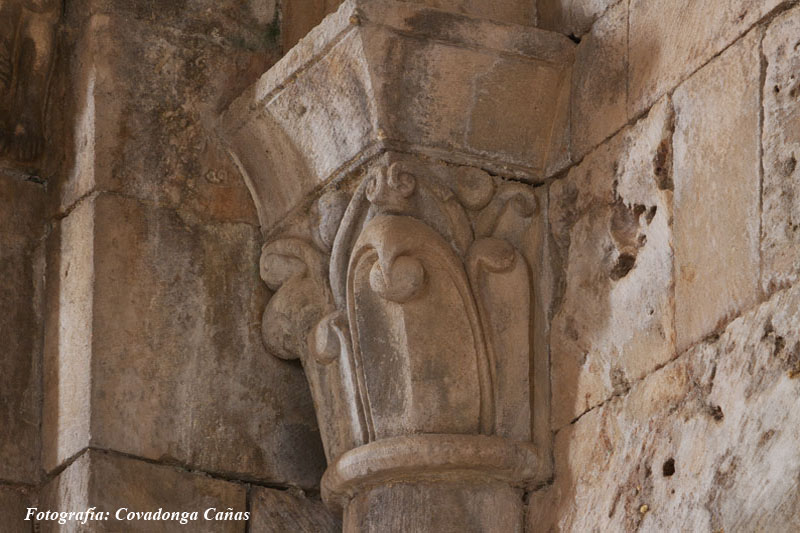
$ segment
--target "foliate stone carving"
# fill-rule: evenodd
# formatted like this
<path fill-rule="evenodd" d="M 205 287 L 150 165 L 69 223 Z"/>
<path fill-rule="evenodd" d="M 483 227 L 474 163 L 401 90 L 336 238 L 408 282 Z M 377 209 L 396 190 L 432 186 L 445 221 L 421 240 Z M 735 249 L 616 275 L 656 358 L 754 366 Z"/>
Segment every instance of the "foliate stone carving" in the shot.
<path fill-rule="evenodd" d="M 262 275 L 275 293 L 264 314 L 264 341 L 277 356 L 301 359 L 310 384 L 329 466 L 321 485 L 325 501 L 345 506 L 345 531 L 357 531 L 377 513 L 377 530 L 396 530 L 415 506 L 403 498 L 427 494 L 457 511 L 419 528 L 432 531 L 455 527 L 446 520 L 454 514 L 470 514 L 478 493 L 504 505 L 510 518 L 486 521 L 492 531 L 516 531 L 521 523 L 521 486 L 544 481 L 549 471 L 549 393 L 546 319 L 549 280 L 543 258 L 546 242 L 540 195 L 532 187 L 566 164 L 570 69 L 576 46 L 565 37 L 530 27 L 502 24 L 434 7 L 440 3 L 384 0 L 345 0 L 338 11 L 325 19 L 232 104 L 221 119 L 220 130 L 256 204 L 262 228 L 272 240 L 263 248 Z M 308 232 L 295 222 L 308 214 L 309 199 L 327 190 L 311 210 L 315 221 Z"/>
<path fill-rule="evenodd" d="M 30 161 L 39 156 L 44 147 L 44 113 L 55 48 L 55 28 L 60 16 L 62 0 L 0 0 L 0 156 L 7 154 L 20 161 Z"/>
<path fill-rule="evenodd" d="M 519 249 L 521 239 L 539 209 L 532 187 L 495 178 L 478 168 L 433 164 L 414 156 L 387 153 L 370 163 L 365 177 L 344 208 L 345 192 L 325 194 L 318 203 L 310 239 L 280 238 L 264 246 L 261 263 L 263 279 L 275 292 L 264 314 L 264 337 L 268 347 L 279 357 L 302 359 L 314 398 L 326 452 L 330 465 L 358 446 L 422 434 L 479 435 L 502 437 L 529 449 L 527 476 L 538 467 L 531 441 L 531 393 L 532 269 Z M 332 480 L 324 489 L 335 499 L 339 491 Z M 338 227 L 331 243 L 332 225 Z"/>

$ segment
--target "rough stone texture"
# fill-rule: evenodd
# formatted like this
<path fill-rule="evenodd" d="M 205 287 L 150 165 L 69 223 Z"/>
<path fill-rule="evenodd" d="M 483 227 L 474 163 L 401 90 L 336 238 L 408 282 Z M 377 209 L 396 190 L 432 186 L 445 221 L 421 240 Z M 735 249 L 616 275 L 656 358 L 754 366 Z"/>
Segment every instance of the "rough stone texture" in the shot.
<path fill-rule="evenodd" d="M 419 484 L 409 485 L 399 484 L 376 488 L 357 497 L 347 506 L 344 518 L 344 531 L 376 533 L 392 531 L 417 531 L 451 533 L 469 533 L 496 532 L 521 533 L 524 528 L 522 516 L 522 491 L 487 483 L 482 485 L 454 487 L 443 485 L 431 485 Z"/>
<path fill-rule="evenodd" d="M 300 491 L 289 490 L 282 491 L 253 486 L 250 490 L 250 505 L 251 515 L 249 531 L 253 533 L 283 533 L 289 531 L 300 533 L 335 533 L 341 531 L 341 521 L 335 517 L 324 505 L 320 500 L 309 498 Z"/>
<path fill-rule="evenodd" d="M 569 73 L 575 46 L 565 37 L 542 30 L 469 18 L 448 12 L 425 9 L 408 3 L 350 0 L 316 29 L 232 104 L 223 117 L 224 131 L 243 175 L 253 193 L 263 229 L 270 230 L 293 209 L 304 205 L 318 187 L 341 179 L 384 150 L 407 151 L 454 163 L 487 168 L 500 176 L 540 182 L 548 172 L 566 161 L 565 137 L 568 109 Z"/>
<path fill-rule="evenodd" d="M 595 23 L 588 35 L 584 37 L 577 49 L 572 81 L 571 102 L 571 153 L 573 160 L 580 160 L 587 151 L 595 146 L 624 125 L 627 121 L 627 53 L 628 49 L 627 14 L 627 2 L 622 2 L 611 9 Z"/>
<path fill-rule="evenodd" d="M 677 346 L 680 351 L 714 331 L 718 327 L 756 303 L 759 296 L 759 192 L 760 184 L 759 139 L 761 62 L 759 53 L 760 29 L 755 29 L 683 84 L 674 93 L 676 120 L 674 143 L 675 216 L 674 225 L 676 293 L 675 297 Z"/>
<path fill-rule="evenodd" d="M 27 165 L 36 163 L 45 148 L 45 111 L 48 88 L 57 47 L 57 28 L 63 6 L 60 2 L 48 1 L 30 2 L 19 0 L 5 0 L 0 6 L 0 93 L 0 158 Z"/>
<path fill-rule="evenodd" d="M 55 230 L 49 242 L 48 311 L 44 417 L 45 465 L 51 471 L 89 445 L 246 479 L 313 487 L 318 483 L 324 460 L 308 391 L 299 368 L 270 358 L 259 334 L 260 315 L 268 295 L 258 276 L 259 235 L 255 211 L 246 186 L 213 131 L 219 112 L 277 58 L 277 24 L 275 2 L 119 2 L 88 0 L 70 3 L 65 17 L 64 52 L 56 95 L 67 103 L 60 112 L 74 130 L 64 141 L 63 179 L 52 185 Z"/>
<path fill-rule="evenodd" d="M 322 498 L 330 507 L 345 508 L 345 531 L 440 530 L 521 531 L 522 525 L 521 487 L 549 478 L 547 353 L 543 346 L 550 309 L 551 279 L 545 255 L 547 203 L 542 190 L 506 178 L 541 181 L 561 119 L 573 45 L 563 37 L 542 31 L 493 23 L 401 3 L 357 1 L 347 2 L 229 107 L 222 121 L 234 156 L 251 190 L 264 231 L 270 236 L 261 253 L 261 277 L 274 293 L 264 312 L 263 335 L 269 350 L 281 358 L 301 360 L 309 382 L 329 465 L 321 483 Z M 428 501 L 443 514 L 410 512 L 417 501 Z M 299 212 L 307 212 L 305 224 L 294 223 Z"/>
<path fill-rule="evenodd" d="M 632 383 L 668 360 L 675 354 L 672 293 L 672 238 L 670 226 L 672 215 L 671 170 L 670 166 L 672 113 L 669 101 L 662 100 L 638 123 L 624 130 L 591 154 L 562 180 L 552 183 L 550 194 L 550 222 L 564 273 L 564 294 L 553 320 L 550 341 L 552 367 L 553 419 L 555 427 L 560 427 L 613 394 L 624 393 Z"/>
<path fill-rule="evenodd" d="M 565 34 L 579 37 L 590 31 L 593 23 L 614 5 L 618 4 L 621 0 L 538 0 L 538 7 L 539 26 L 545 29 L 556 31 Z M 627 27 L 627 21 L 623 21 L 623 26 Z M 620 3 L 627 5 L 627 0 Z"/>
<path fill-rule="evenodd" d="M 255 216 L 247 189 L 212 130 L 218 112 L 275 59 L 274 45 L 267 42 L 250 43 L 243 37 L 198 34 L 168 26 L 139 20 L 123 11 L 94 14 L 89 19 L 71 22 L 81 30 L 78 39 L 72 45 L 67 70 L 75 124 L 71 152 L 65 163 L 70 170 L 56 189 L 56 211 L 65 211 L 79 198 L 93 191 L 116 191 L 159 205 L 171 207 L 203 220 L 255 222 Z"/>
<path fill-rule="evenodd" d="M 311 0 L 306 2 L 283 2 L 281 17 L 281 42 L 284 51 L 288 51 L 300 41 L 309 31 L 320 23 L 325 16 L 335 11 L 343 0 Z"/>
<path fill-rule="evenodd" d="M 763 52 L 766 62 L 766 79 L 763 91 L 764 118 L 762 139 L 764 172 L 762 200 L 762 289 L 769 292 L 800 280 L 800 170 L 797 163 L 800 158 L 800 50 L 798 38 L 800 34 L 800 8 L 794 8 L 776 19 L 766 31 L 763 44 Z"/>
<path fill-rule="evenodd" d="M 91 441 L 92 445 L 153 459 L 172 460 L 208 471 L 223 472 L 265 480 L 315 486 L 324 465 L 310 399 L 301 371 L 266 354 L 257 327 L 267 294 L 258 277 L 258 230 L 246 224 L 192 225 L 167 208 L 153 208 L 113 193 L 83 201 L 62 223 L 61 254 L 53 259 L 62 271 L 61 303 L 50 308 L 62 318 L 58 344 L 52 333 L 48 360 L 57 360 L 46 381 L 48 444 L 63 447 L 73 434 L 80 441 L 45 456 L 48 469 L 54 467 Z M 94 256 L 94 271 L 80 269 L 80 263 L 69 255 L 76 242 L 84 243 L 86 256 Z M 73 347 L 63 322 L 73 320 L 82 319 L 70 329 L 84 331 L 78 347 Z M 72 223 L 81 225 L 80 235 L 67 234 Z M 69 307 L 82 299 L 88 310 Z"/>
<path fill-rule="evenodd" d="M 798 10 L 794 1 L 539 0 L 542 26 L 583 37 L 580 44 L 531 28 L 537 14 L 528 0 L 355 1 L 316 30 L 248 92 L 241 108 L 266 122 L 260 133 L 243 130 L 251 167 L 271 176 L 256 203 L 269 238 L 259 265 L 272 296 L 258 278 L 260 233 L 247 189 L 216 135 L 219 113 L 278 57 L 280 46 L 298 38 L 339 2 L 252 0 L 67 1 L 55 74 L 50 143 L 43 164 L 0 171 L 0 303 L 0 339 L 12 341 L 0 349 L 0 480 L 19 480 L 0 489 L 0 517 L 17 520 L 39 480 L 37 329 L 42 278 L 46 271 L 43 455 L 49 473 L 39 506 L 80 510 L 90 505 L 194 508 L 217 504 L 242 509 L 249 490 L 253 530 L 337 531 L 341 526 L 315 497 L 324 461 L 307 388 L 297 363 L 273 360 L 302 352 L 325 438 L 332 462 L 320 489 L 323 498 L 347 506 L 344 527 L 353 530 L 521 530 L 522 484 L 553 483 L 530 497 L 528 530 L 779 531 L 799 529 L 798 382 L 800 378 L 798 200 Z M 52 201 L 46 270 L 37 184 L 1 181 L 26 172 L 44 177 Z M 494 350 L 488 373 L 498 389 L 478 383 L 481 339 Z M 556 91 L 554 69 L 576 50 L 576 71 L 557 74 L 575 96 Z M 362 384 L 343 365 L 352 349 L 362 350 Z M 303 486 L 313 495 L 246 485 L 248 480 L 260 485 Z M 258 330 L 264 305 L 267 312 L 265 351 Z M 375 424 L 359 427 L 365 401 Z M 556 430 L 554 474 L 549 463 L 552 430 Z M 106 528 L 152 530 L 152 523 Z M 0 528 L 32 529 L 7 519 Z M 584 163 L 563 173 L 570 156 Z M 519 180 L 545 183 L 534 190 Z"/>
<path fill-rule="evenodd" d="M 11 533 L 29 533 L 33 531 L 32 522 L 26 522 L 25 519 L 27 508 L 34 505 L 34 491 L 29 488 L 6 486 L 0 485 L 0 518 L 2 522 L 3 531 Z"/>
<path fill-rule="evenodd" d="M 221 0 L 157 1 L 151 2 L 104 0 L 74 0 L 66 4 L 65 23 L 70 24 L 78 24 L 96 15 L 118 15 L 131 22 L 145 23 L 149 25 L 169 27 L 193 36 L 205 36 L 203 40 L 234 47 L 240 47 L 252 50 L 261 50 L 275 47 L 279 36 L 276 0 Z"/>
<path fill-rule="evenodd" d="M 229 507 L 235 512 L 246 511 L 246 487 L 241 484 L 215 479 L 167 466 L 155 465 L 110 453 L 88 450 L 43 488 L 40 510 L 83 510 L 93 506 L 100 511 L 112 513 L 108 521 L 96 522 L 87 530 L 74 521 L 63 527 L 51 521 L 41 521 L 41 531 L 91 531 L 170 532 L 185 528 L 200 532 L 244 532 L 246 523 L 242 521 L 209 521 L 203 519 L 203 512 L 209 508 L 225 511 Z M 199 512 L 199 519 L 184 525 L 172 521 L 116 520 L 115 515 L 120 507 L 133 511 L 174 511 Z"/>
<path fill-rule="evenodd" d="M 537 22 L 537 11 L 536 0 L 496 0 L 489 2 L 482 0 L 403 0 L 411 2 L 467 15 L 478 18 L 528 26 L 534 26 Z"/>
<path fill-rule="evenodd" d="M 536 25 L 537 17 L 537 11 L 536 0 L 495 0 L 488 2 L 481 0 L 402 0 L 453 12 L 466 14 L 474 17 L 531 26 Z M 313 28 L 321 22 L 325 16 L 338 9 L 343 0 L 307 0 L 302 2 L 294 1 L 286 1 L 282 3 L 281 40 L 284 51 L 288 51 Z"/>
<path fill-rule="evenodd" d="M 57 223 L 47 241 L 46 302 L 43 373 L 42 446 L 42 460 L 44 469 L 50 471 L 89 445 L 91 406 L 91 377 L 93 302 L 95 259 L 93 238 L 95 229 L 94 202 L 91 198 L 78 204 L 69 215 Z"/>
<path fill-rule="evenodd" d="M 36 183 L 19 180 L 0 171 L 0 429 L 0 480 L 25 483 L 37 483 L 39 476 L 41 377 L 41 301 L 43 274 L 39 265 L 39 243 L 44 230 L 44 188 Z"/>
<path fill-rule="evenodd" d="M 49 510 L 54 512 L 86 510 L 95 503 L 90 504 L 90 458 L 95 452 L 86 452 L 79 456 L 60 473 L 46 482 L 40 489 L 38 508 L 45 511 Z M 76 523 L 60 525 L 51 521 L 44 521 L 40 523 L 40 532 L 71 532 L 79 531 Z M 115 483 L 119 483 L 123 480 L 116 479 Z"/>
<path fill-rule="evenodd" d="M 783 0 L 722 0 L 711 2 L 700 2 L 693 0 L 676 0 L 667 5 L 649 0 L 630 0 L 630 73 L 628 110 L 631 118 L 650 107 L 655 101 L 749 30 L 751 26 L 780 4 Z"/>
<path fill-rule="evenodd" d="M 719 339 L 696 347 L 632 387 L 630 393 L 586 414 L 573 424 L 559 431 L 556 437 L 557 462 L 554 486 L 532 494 L 529 521 L 531 531 L 667 531 L 676 529 L 703 532 L 736 531 L 793 531 L 800 528 L 800 495 L 797 480 L 800 475 L 800 453 L 796 444 L 800 438 L 800 314 L 800 286 L 773 295 L 769 301 L 730 324 Z"/>

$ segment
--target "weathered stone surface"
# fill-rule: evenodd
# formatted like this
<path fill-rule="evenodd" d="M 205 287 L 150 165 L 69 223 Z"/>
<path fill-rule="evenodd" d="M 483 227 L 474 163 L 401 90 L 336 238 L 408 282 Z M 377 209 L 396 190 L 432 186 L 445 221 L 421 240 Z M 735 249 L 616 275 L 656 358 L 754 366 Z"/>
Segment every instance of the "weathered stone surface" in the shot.
<path fill-rule="evenodd" d="M 495 0 L 488 3 L 483 0 L 400 0 L 425 5 L 431 7 L 485 19 L 531 26 L 536 25 L 537 17 L 537 11 L 536 0 Z M 321 22 L 324 17 L 337 9 L 342 4 L 342 0 L 313 0 L 300 2 L 295 1 L 283 2 L 282 9 L 281 38 L 284 51 L 288 51 L 292 47 L 312 29 Z"/>
<path fill-rule="evenodd" d="M 89 443 L 143 457 L 175 461 L 208 471 L 236 474 L 270 481 L 315 486 L 324 464 L 310 398 L 300 370 L 270 357 L 263 348 L 258 325 L 267 294 L 258 277 L 258 230 L 246 224 L 190 225 L 169 209 L 152 208 L 111 193 L 82 201 L 61 223 L 60 251 L 53 254 L 52 279 L 62 279 L 51 300 L 45 386 L 46 467 L 50 470 Z"/>
<path fill-rule="evenodd" d="M 635 116 L 646 109 L 662 95 L 673 89 L 679 83 L 745 33 L 757 21 L 781 4 L 783 0 L 723 0 L 711 2 L 699 2 L 692 0 L 677 0 L 668 5 L 648 0 L 630 0 L 630 75 L 628 108 L 630 117 Z"/>
<path fill-rule="evenodd" d="M 800 170 L 797 163 L 800 158 L 800 91 L 800 47 L 797 42 L 800 31 L 800 9 L 795 8 L 777 18 L 768 29 L 764 37 L 763 50 L 766 61 L 766 79 L 763 91 L 764 118 L 762 139 L 764 173 L 762 199 L 762 288 L 766 293 L 800 280 Z"/>
<path fill-rule="evenodd" d="M 483 0 L 403 0 L 439 9 L 465 14 L 473 17 L 528 26 L 534 26 L 537 22 L 537 0 L 496 0 L 488 3 Z"/>
<path fill-rule="evenodd" d="M 86 452 L 77 457 L 71 464 L 56 476 L 45 483 L 40 490 L 38 505 L 38 509 L 45 511 L 49 510 L 54 512 L 86 510 L 95 503 L 90 504 L 90 457 L 97 452 Z M 80 530 L 75 522 L 61 525 L 52 521 L 41 521 L 40 526 L 40 532 L 75 532 Z M 116 479 L 115 483 L 120 483 L 124 480 Z"/>
<path fill-rule="evenodd" d="M 97 15 L 116 15 L 129 22 L 146 24 L 151 27 L 161 26 L 194 36 L 204 36 L 203 41 L 231 47 L 258 50 L 277 47 L 280 33 L 277 0 L 221 0 L 157 1 L 151 2 L 107 0 L 75 0 L 66 4 L 65 23 L 75 28 L 85 20 Z"/>
<path fill-rule="evenodd" d="M 103 254 L 95 272 L 92 379 L 92 440 L 96 445 L 154 459 L 170 458 L 209 471 L 234 473 L 276 482 L 286 482 L 308 487 L 316 484 L 324 464 L 310 398 L 301 371 L 269 356 L 263 347 L 258 326 L 267 294 L 258 276 L 259 230 L 243 224 L 189 225 L 170 210 L 148 208 L 134 201 L 104 194 L 96 199 L 96 254 Z"/>
<path fill-rule="evenodd" d="M 613 395 L 625 392 L 630 384 L 670 359 L 675 354 L 672 294 L 673 283 L 672 270 L 673 251 L 670 225 L 672 216 L 671 131 L 673 117 L 669 101 L 661 100 L 644 119 L 623 131 L 589 155 L 563 179 L 552 183 L 550 193 L 550 222 L 564 272 L 564 295 L 553 321 L 550 339 L 553 392 L 553 420 L 558 428 Z"/>
<path fill-rule="evenodd" d="M 595 23 L 588 35 L 583 38 L 576 51 L 575 65 L 572 77 L 571 140 L 571 153 L 574 160 L 580 160 L 588 151 L 624 125 L 627 121 L 627 56 L 628 50 L 627 13 L 627 3 L 623 2 L 611 9 Z"/>
<path fill-rule="evenodd" d="M 32 522 L 25 522 L 26 512 L 27 508 L 33 505 L 33 491 L 29 488 L 6 486 L 0 485 L 0 518 L 2 518 L 3 530 L 12 533 L 25 533 L 33 531 Z"/>
<path fill-rule="evenodd" d="M 526 185 L 503 181 L 477 168 L 447 165 L 393 152 L 375 159 L 365 170 L 365 177 L 351 196 L 342 190 L 325 193 L 310 218 L 311 234 L 304 236 L 297 228 L 265 244 L 261 258 L 261 276 L 275 292 L 264 314 L 264 337 L 272 352 L 285 359 L 301 359 L 310 383 L 330 464 L 348 450 L 383 439 L 420 433 L 488 434 L 519 441 L 531 441 L 533 425 L 547 435 L 547 385 L 538 390 L 547 375 L 547 353 L 540 340 L 546 336 L 551 277 L 544 258 L 546 203 L 543 192 Z M 534 389 L 536 410 L 530 406 Z"/>
<path fill-rule="evenodd" d="M 301 40 L 310 31 L 322 21 L 325 16 L 335 11 L 343 0 L 311 0 L 306 2 L 285 2 L 282 6 L 280 33 L 283 50 L 287 52 Z"/>
<path fill-rule="evenodd" d="M 250 490 L 250 503 L 251 515 L 249 529 L 252 533 L 281 533 L 289 531 L 300 533 L 333 533 L 341 531 L 341 521 L 333 516 L 320 500 L 308 498 L 300 491 L 289 490 L 282 491 L 253 486 Z"/>
<path fill-rule="evenodd" d="M 759 202 L 760 160 L 759 135 L 761 62 L 759 53 L 760 29 L 755 29 L 683 84 L 674 93 L 676 120 L 674 143 L 675 206 L 674 223 L 676 294 L 676 329 L 678 350 L 682 351 L 757 302 L 759 295 Z"/>
<path fill-rule="evenodd" d="M 118 14 L 94 14 L 80 25 L 80 38 L 72 46 L 68 74 L 72 79 L 69 89 L 75 109 L 68 119 L 75 121 L 68 158 L 70 171 L 56 191 L 56 212 L 68 209 L 77 199 L 92 191 L 113 191 L 136 197 L 155 205 L 171 207 L 202 220 L 255 222 L 256 218 L 245 184 L 212 130 L 218 112 L 276 59 L 275 49 L 264 44 L 254 47 L 242 42 L 221 37 L 216 38 L 141 21 Z"/>
<path fill-rule="evenodd" d="M 5 0 L 0 6 L 0 159 L 8 158 L 14 161 L 31 162 L 40 156 L 45 146 L 45 113 L 48 90 L 57 44 L 55 40 L 63 3 L 52 0 L 32 2 L 18 0 Z"/>
<path fill-rule="evenodd" d="M 194 531 L 243 533 L 247 522 L 240 520 L 207 520 L 202 516 L 207 509 L 212 508 L 223 512 L 230 508 L 234 513 L 246 511 L 246 489 L 244 485 L 216 479 L 167 466 L 155 465 L 110 453 L 88 450 L 44 487 L 39 508 L 43 510 L 83 510 L 94 506 L 99 511 L 111 513 L 107 521 L 95 522 L 87 529 L 74 521 L 65 526 L 59 526 L 57 522 L 43 521 L 41 531 L 115 531 L 170 532 L 186 526 Z M 179 521 L 125 520 L 126 511 L 155 512 L 161 509 L 168 511 L 198 512 L 198 519 L 182 526 Z M 119 509 L 125 509 L 121 521 L 115 517 Z"/>
<path fill-rule="evenodd" d="M 0 480 L 36 484 L 39 477 L 41 374 L 41 299 L 43 276 L 40 266 L 41 259 L 37 250 L 44 227 L 43 212 L 45 191 L 43 187 L 34 183 L 21 181 L 0 172 L 0 340 L 0 437 Z"/>
<path fill-rule="evenodd" d="M 255 197 L 262 227 L 269 230 L 322 184 L 341 178 L 384 150 L 409 151 L 449 162 L 487 168 L 502 176 L 536 181 L 565 160 L 563 129 L 567 127 L 569 73 L 574 45 L 565 37 L 538 29 L 497 23 L 398 2 L 351 0 L 323 23 L 249 89 L 227 111 L 222 123 L 233 153 Z"/>
<path fill-rule="evenodd" d="M 538 8 L 539 26 L 545 29 L 556 31 L 565 34 L 579 37 L 590 31 L 596 20 L 602 16 L 615 5 L 619 3 L 619 0 L 538 0 Z M 627 27 L 627 20 L 622 21 L 623 29 Z"/>
<path fill-rule="evenodd" d="M 632 530 L 655 531 L 791 531 L 800 528 L 800 494 L 797 481 L 800 471 L 800 452 L 796 444 L 800 438 L 800 309 L 800 286 L 773 295 L 769 301 L 731 323 L 718 340 L 698 346 L 633 386 L 629 394 L 590 412 L 556 434 L 556 481 L 551 488 L 533 493 L 529 508 L 529 525 L 533 531 L 628 531 Z"/>
<path fill-rule="evenodd" d="M 93 302 L 95 263 L 94 243 L 95 219 L 94 198 L 88 198 L 77 205 L 68 216 L 58 222 L 48 238 L 47 255 L 43 380 L 42 437 L 43 442 L 42 459 L 45 470 L 50 471 L 89 445 L 91 406 L 91 377 Z"/>
<path fill-rule="evenodd" d="M 492 484 L 451 486 L 442 484 L 396 484 L 376 488 L 353 499 L 345 510 L 344 521 L 344 530 L 349 532 L 424 531 L 447 533 L 468 533 L 495 532 L 521 533 L 524 529 L 522 491 L 505 486 Z"/>

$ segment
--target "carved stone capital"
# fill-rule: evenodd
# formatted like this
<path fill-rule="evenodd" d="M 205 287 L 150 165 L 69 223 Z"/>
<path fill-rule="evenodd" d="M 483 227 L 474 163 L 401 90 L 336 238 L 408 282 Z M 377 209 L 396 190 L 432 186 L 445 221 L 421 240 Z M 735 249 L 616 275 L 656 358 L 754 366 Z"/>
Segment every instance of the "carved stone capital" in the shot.
<path fill-rule="evenodd" d="M 329 467 L 322 482 L 323 499 L 353 515 L 379 495 L 375 487 L 444 484 L 455 488 L 470 482 L 498 488 L 503 499 L 547 478 L 547 373 L 543 294 L 545 198 L 533 186 L 565 154 L 561 142 L 573 43 L 545 31 L 485 21 L 399 2 L 349 0 L 317 28 L 229 109 L 222 127 L 255 200 L 268 241 L 261 255 L 261 275 L 274 294 L 263 316 L 264 343 L 278 357 L 301 360 L 311 388 Z"/>

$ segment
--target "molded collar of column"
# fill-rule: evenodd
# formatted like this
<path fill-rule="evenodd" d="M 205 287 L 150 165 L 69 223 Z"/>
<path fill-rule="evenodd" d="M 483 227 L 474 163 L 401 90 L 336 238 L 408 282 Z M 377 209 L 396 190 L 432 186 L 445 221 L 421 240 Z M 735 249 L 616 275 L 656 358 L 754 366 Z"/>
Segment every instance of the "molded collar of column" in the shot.
<path fill-rule="evenodd" d="M 541 477 L 541 463 L 531 443 L 516 442 L 495 436 L 423 434 L 384 439 L 356 448 L 344 454 L 327 469 L 321 483 L 323 499 L 337 511 L 356 494 L 372 487 L 394 483 L 487 483 L 498 482 L 523 488 L 526 483 Z"/>

